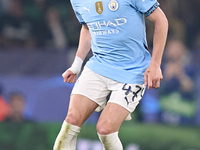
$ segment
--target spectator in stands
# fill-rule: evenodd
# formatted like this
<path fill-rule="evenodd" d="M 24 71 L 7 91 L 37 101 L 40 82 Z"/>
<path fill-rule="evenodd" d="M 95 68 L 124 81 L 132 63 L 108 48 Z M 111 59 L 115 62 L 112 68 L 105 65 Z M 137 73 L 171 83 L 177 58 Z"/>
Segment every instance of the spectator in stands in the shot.
<path fill-rule="evenodd" d="M 63 19 L 63 25 L 66 32 L 67 37 L 68 39 L 68 43 L 69 47 L 77 47 L 79 39 L 79 32 L 81 28 L 81 26 L 77 20 L 77 19 L 72 8 L 70 3 L 65 7 L 67 7 L 66 12 L 64 13 L 66 13 Z"/>
<path fill-rule="evenodd" d="M 186 47 L 182 41 L 178 40 L 174 39 L 176 40 L 170 40 L 167 45 L 166 56 L 166 61 L 164 69 L 165 80 L 169 80 L 168 81 L 175 78 L 179 84 L 179 85 L 180 91 L 182 91 L 185 93 L 189 92 L 193 90 L 193 86 L 194 84 L 192 78 L 188 75 L 193 75 L 193 73 L 191 72 L 186 72 L 191 70 L 187 70 L 190 66 L 189 67 L 191 60 L 191 54 L 187 51 Z"/>
<path fill-rule="evenodd" d="M 32 18 L 35 29 L 35 33 L 37 37 L 37 47 L 42 48 L 46 48 L 55 50 L 60 51 L 66 50 L 64 49 L 68 47 L 68 40 L 66 36 L 66 31 L 63 27 L 63 24 L 58 11 L 56 7 L 46 3 L 42 0 L 42 1 L 35 0 L 35 1 L 30 7 L 30 3 L 25 5 L 26 11 L 29 7 L 29 11 L 27 11 L 27 15 L 31 18 Z"/>
<path fill-rule="evenodd" d="M 9 116 L 5 119 L 5 122 L 25 122 L 29 121 L 25 119 L 23 115 L 25 106 L 25 102 L 24 97 L 21 93 L 15 92 L 14 92 L 10 94 L 9 99 L 10 109 L 11 107 L 11 112 Z"/>
<path fill-rule="evenodd" d="M 172 123 L 185 123 L 192 120 L 195 114 L 195 103 L 196 99 L 195 84 L 193 81 L 194 74 L 193 65 L 191 65 L 191 58 L 192 58 L 189 52 L 184 44 L 181 40 L 174 39 L 170 39 L 166 47 L 165 61 L 164 65 L 163 74 L 165 80 L 163 80 L 162 85 L 160 89 L 161 101 L 161 107 L 165 107 L 163 112 L 167 112 L 167 116 L 168 116 L 167 122 L 169 121 L 170 122 L 169 118 L 176 121 Z M 182 106 L 180 105 L 183 104 L 191 111 L 186 112 L 185 113 L 183 108 L 181 112 L 178 108 Z M 170 105 L 166 106 L 165 103 L 170 103 Z M 175 101 L 176 105 L 173 105 Z M 166 119 L 166 115 L 164 118 Z"/>
<path fill-rule="evenodd" d="M 3 14 L 0 25 L 0 47 L 3 48 L 7 49 L 16 48 L 24 48 L 31 47 L 31 48 L 36 46 L 36 40 L 35 38 L 33 29 L 34 29 L 30 20 L 26 18 L 23 7 L 21 1 L 22 0 L 11 0 L 10 6 L 7 12 L 8 13 Z"/>
<path fill-rule="evenodd" d="M 65 32 L 62 25 L 59 14 L 56 8 L 51 6 L 51 7 L 48 8 L 46 12 L 46 23 L 48 28 L 49 38 L 46 44 L 53 47 L 57 48 L 59 50 L 65 50 L 63 49 L 67 47 L 67 39 L 65 33 Z"/>

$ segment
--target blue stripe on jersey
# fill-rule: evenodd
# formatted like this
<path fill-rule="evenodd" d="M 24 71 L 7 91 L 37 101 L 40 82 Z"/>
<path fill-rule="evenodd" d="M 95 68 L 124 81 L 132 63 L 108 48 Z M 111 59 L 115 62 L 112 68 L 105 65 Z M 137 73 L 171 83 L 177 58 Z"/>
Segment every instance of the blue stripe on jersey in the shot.
<path fill-rule="evenodd" d="M 144 14 L 147 18 L 159 5 L 160 4 L 156 3 L 145 13 Z"/>

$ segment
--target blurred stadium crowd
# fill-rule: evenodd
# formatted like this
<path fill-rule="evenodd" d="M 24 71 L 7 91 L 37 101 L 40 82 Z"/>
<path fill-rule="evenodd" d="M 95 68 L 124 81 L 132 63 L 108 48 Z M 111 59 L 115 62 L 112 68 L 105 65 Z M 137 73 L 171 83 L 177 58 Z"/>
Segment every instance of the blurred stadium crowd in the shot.
<path fill-rule="evenodd" d="M 78 31 L 80 26 L 74 17 L 73 12 L 68 1 L 61 0 L 55 1 L 57 0 L 47 0 L 49 1 L 43 0 L 1 0 L 1 8 L 0 17 L 1 21 L 0 26 L 0 43 L 1 49 L 24 48 L 50 48 L 54 47 L 55 48 L 62 49 L 68 47 L 77 45 L 78 37 Z"/>
<path fill-rule="evenodd" d="M 153 122 L 160 121 L 166 123 L 184 123 L 200 124 L 200 94 L 199 96 L 200 87 L 200 21 L 199 17 L 200 13 L 200 0 L 194 0 L 190 1 L 186 0 L 158 0 L 169 21 L 169 34 L 163 61 L 163 71 L 164 79 L 159 90 L 155 91 L 156 90 L 147 91 L 147 93 L 139 109 L 143 115 L 140 119 L 147 122 Z M 26 51 L 43 51 L 66 52 L 73 47 L 77 48 L 80 28 L 81 27 L 76 18 L 72 9 L 69 1 L 65 0 L 0 0 L 0 52 L 15 51 L 22 53 Z M 153 24 L 147 20 L 147 39 L 150 49 L 152 48 Z"/>
<path fill-rule="evenodd" d="M 49 47 L 64 48 L 73 46 L 77 46 L 80 25 L 75 17 L 69 1 L 65 0 L 0 0 L 0 17 L 1 21 L 0 26 L 0 49 L 9 49 L 13 47 L 24 48 L 44 48 Z M 160 4 L 162 8 L 169 20 L 170 27 L 169 34 L 169 39 L 174 38 L 180 39 L 185 45 L 191 49 L 195 49 L 199 48 L 200 32 L 199 25 L 200 27 L 200 22 L 198 18 L 200 11 L 198 8 L 200 6 L 200 2 L 197 0 L 190 1 L 184 0 L 159 0 Z M 147 23 L 148 33 L 148 40 L 151 47 L 152 39 L 152 24 Z"/>

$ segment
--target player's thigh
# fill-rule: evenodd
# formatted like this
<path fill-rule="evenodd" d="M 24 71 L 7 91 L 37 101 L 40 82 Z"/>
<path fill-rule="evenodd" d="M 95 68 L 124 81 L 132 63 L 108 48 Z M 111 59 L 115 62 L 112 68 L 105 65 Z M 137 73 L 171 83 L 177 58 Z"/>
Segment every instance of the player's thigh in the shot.
<path fill-rule="evenodd" d="M 98 110 L 100 110 L 105 107 L 107 101 L 106 98 L 107 96 L 110 92 L 110 90 L 108 90 L 106 82 L 107 78 L 104 77 L 94 72 L 88 68 L 86 67 L 84 67 L 84 69 L 81 75 L 78 79 L 74 86 L 73 90 L 72 91 L 71 95 L 78 94 L 83 95 L 87 97 L 98 104 L 99 105 Z"/>
<path fill-rule="evenodd" d="M 68 113 L 66 119 L 65 119 L 68 123 L 81 127 L 84 122 L 85 122 L 98 106 L 99 105 L 95 102 L 91 100 L 87 97 L 82 95 L 77 94 L 73 94 L 72 96 L 71 94 L 70 105 L 69 103 Z"/>
<path fill-rule="evenodd" d="M 116 132 L 117 131 L 118 131 L 122 123 L 130 112 L 126 109 L 118 104 L 109 102 L 104 109 L 101 114 L 97 124 L 97 132 L 102 135 L 104 135 Z"/>

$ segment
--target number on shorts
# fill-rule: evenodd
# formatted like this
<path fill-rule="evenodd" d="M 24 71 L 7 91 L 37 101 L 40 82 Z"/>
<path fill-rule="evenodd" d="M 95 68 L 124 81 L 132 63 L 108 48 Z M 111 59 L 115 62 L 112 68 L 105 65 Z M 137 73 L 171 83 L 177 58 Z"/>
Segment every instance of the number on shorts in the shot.
<path fill-rule="evenodd" d="M 138 89 L 136 91 L 132 91 L 132 87 L 127 85 L 128 84 L 124 84 L 123 88 L 121 89 L 126 91 L 125 94 L 125 99 L 127 103 L 127 105 L 130 103 L 134 102 L 135 98 L 137 98 L 140 92 L 141 99 L 143 95 L 142 96 L 143 92 L 144 88 L 143 88 L 138 85 L 134 86 Z M 132 92 L 133 95 L 131 100 L 128 100 L 127 95 L 131 94 Z"/>

